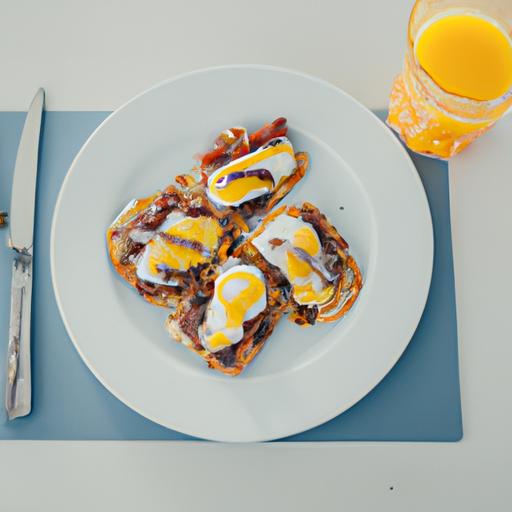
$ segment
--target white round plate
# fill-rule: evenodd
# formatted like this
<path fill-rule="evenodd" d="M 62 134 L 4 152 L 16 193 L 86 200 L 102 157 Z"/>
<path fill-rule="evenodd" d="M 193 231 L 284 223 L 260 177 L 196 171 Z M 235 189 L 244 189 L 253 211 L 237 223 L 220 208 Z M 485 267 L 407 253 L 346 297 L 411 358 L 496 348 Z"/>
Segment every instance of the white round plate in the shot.
<path fill-rule="evenodd" d="M 53 220 L 51 247 L 52 278 L 59 308 L 70 337 L 90 370 L 113 394 L 137 412 L 158 423 L 193 436 L 224 441 L 260 441 L 284 437 L 317 426 L 351 407 L 374 387 L 394 365 L 406 347 L 418 323 L 426 300 L 432 270 L 433 242 L 430 214 L 423 187 L 411 160 L 394 136 L 372 113 L 339 89 L 318 79 L 295 72 L 264 66 L 233 66 L 196 71 L 165 82 L 140 95 L 109 116 L 93 134 L 76 157 L 61 188 Z M 308 175 L 285 200 L 288 204 L 307 200 L 320 207 L 347 240 L 363 272 L 364 286 L 361 295 L 349 314 L 336 324 L 301 328 L 283 319 L 262 351 L 241 376 L 232 379 L 209 369 L 199 357 L 171 339 L 163 328 L 167 311 L 147 304 L 115 274 L 106 255 L 105 230 L 129 199 L 146 196 L 172 182 L 175 175 L 191 168 L 194 154 L 207 149 L 219 131 L 238 124 L 252 130 L 280 116 L 288 117 L 290 138 L 296 149 L 310 153 L 311 163 Z"/>

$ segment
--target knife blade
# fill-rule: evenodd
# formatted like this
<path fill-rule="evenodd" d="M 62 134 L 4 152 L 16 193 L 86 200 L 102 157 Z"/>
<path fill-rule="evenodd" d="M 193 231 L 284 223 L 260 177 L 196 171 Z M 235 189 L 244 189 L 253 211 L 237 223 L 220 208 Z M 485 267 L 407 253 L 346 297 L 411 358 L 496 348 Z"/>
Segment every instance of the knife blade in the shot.
<path fill-rule="evenodd" d="M 5 393 L 5 405 L 9 419 L 13 419 L 29 414 L 31 410 L 31 378 L 30 345 L 33 243 L 35 201 L 40 134 L 45 92 L 40 87 L 31 103 L 25 121 L 17 153 L 12 189 L 10 215 L 9 214 L 10 238 L 9 245 L 15 251 L 12 271 L 11 304 L 7 360 L 7 373 Z"/>
<path fill-rule="evenodd" d="M 44 90 L 39 88 L 28 110 L 17 153 L 12 189 L 9 219 L 10 233 L 10 246 L 19 251 L 28 250 L 32 247 L 35 205 L 35 198 L 39 142 L 41 121 L 44 102 Z"/>

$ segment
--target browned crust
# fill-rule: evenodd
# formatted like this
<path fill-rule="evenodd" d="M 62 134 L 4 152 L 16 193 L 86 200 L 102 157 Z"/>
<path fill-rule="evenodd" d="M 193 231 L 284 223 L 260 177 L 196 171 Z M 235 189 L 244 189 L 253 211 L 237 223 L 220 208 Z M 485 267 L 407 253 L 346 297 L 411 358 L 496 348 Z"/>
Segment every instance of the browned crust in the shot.
<path fill-rule="evenodd" d="M 339 263 L 339 277 L 333 297 L 328 303 L 320 306 L 299 306 L 291 297 L 288 303 L 289 319 L 297 324 L 306 326 L 319 322 L 332 322 L 338 320 L 348 312 L 358 297 L 363 284 L 362 276 L 359 268 L 353 257 L 348 252 L 349 246 L 336 229 L 318 209 L 310 203 L 306 202 L 300 207 L 283 205 L 267 216 L 249 238 L 234 251 L 234 256 L 248 259 L 264 272 L 278 272 L 286 279 L 282 273 L 264 259 L 253 244 L 252 240 L 263 232 L 268 224 L 278 216 L 285 213 L 291 216 L 298 217 L 312 224 L 320 237 L 323 249 L 326 250 L 327 246 L 334 247 Z M 342 307 L 338 308 L 339 303 L 343 294 L 349 295 Z M 352 272 L 353 276 L 349 284 L 348 269 Z"/>
<path fill-rule="evenodd" d="M 339 299 L 341 292 L 343 289 L 343 280 L 340 278 L 336 292 L 332 301 L 324 307 L 320 309 L 317 321 L 324 322 L 331 322 L 336 321 L 346 314 L 351 308 L 358 297 L 363 284 L 362 275 L 360 270 L 352 256 L 348 256 L 346 261 L 347 267 L 351 269 L 353 273 L 353 279 L 352 284 L 349 289 L 349 297 L 344 304 L 336 313 L 328 314 L 332 309 L 334 309 Z"/>
<path fill-rule="evenodd" d="M 265 213 L 269 212 L 294 188 L 297 183 L 303 179 L 309 167 L 309 155 L 305 152 L 299 152 L 295 154 L 297 167 L 293 173 L 289 176 L 273 191 L 272 195 L 265 208 Z"/>
<path fill-rule="evenodd" d="M 245 337 L 243 341 L 239 343 L 236 352 L 236 361 L 233 367 L 225 367 L 219 360 L 214 353 L 210 353 L 206 359 L 210 367 L 227 375 L 235 376 L 240 374 L 251 362 L 262 349 L 269 338 L 282 315 L 282 311 L 276 310 L 272 310 L 268 312 L 264 312 L 260 315 L 261 319 L 252 327 L 250 331 L 245 333 Z M 265 331 L 260 338 L 257 343 L 254 343 L 254 336 L 263 321 L 268 321 Z"/>
<path fill-rule="evenodd" d="M 232 352 L 227 365 L 222 351 L 215 353 L 210 352 L 201 345 L 198 333 L 198 329 L 203 320 L 206 309 L 206 304 L 194 304 L 190 302 L 182 301 L 175 312 L 168 317 L 166 324 L 168 330 L 172 337 L 194 352 L 207 362 L 208 366 L 226 375 L 235 376 L 240 374 L 251 362 L 261 350 L 269 338 L 282 315 L 286 304 L 280 290 L 273 290 L 269 285 L 267 295 L 267 308 L 254 319 L 244 323 L 244 339 L 236 345 L 227 349 Z M 192 320 L 192 325 L 185 325 Z"/>
<path fill-rule="evenodd" d="M 363 282 L 361 272 L 355 260 L 349 253 L 349 245 L 321 212 L 311 203 L 305 202 L 299 211 L 294 211 L 295 216 L 300 216 L 303 220 L 311 222 L 318 232 L 331 238 L 336 243 L 336 251 L 343 265 L 343 271 L 341 277 L 338 281 L 336 290 L 330 302 L 319 308 L 319 312 L 316 320 L 320 322 L 333 322 L 339 320 L 349 311 L 356 300 L 362 288 Z M 343 306 L 337 311 L 331 314 L 330 312 L 336 310 L 341 295 L 344 290 L 348 291 L 349 295 Z M 353 274 L 352 283 L 348 287 L 347 269 L 351 270 Z"/>

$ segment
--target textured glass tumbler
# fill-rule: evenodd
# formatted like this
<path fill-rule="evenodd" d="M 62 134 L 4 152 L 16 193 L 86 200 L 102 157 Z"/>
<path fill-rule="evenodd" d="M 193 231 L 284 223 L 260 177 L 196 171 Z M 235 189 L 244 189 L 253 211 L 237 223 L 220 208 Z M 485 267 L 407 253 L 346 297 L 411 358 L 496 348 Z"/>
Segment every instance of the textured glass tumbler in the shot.
<path fill-rule="evenodd" d="M 448 158 L 459 152 L 495 123 L 512 105 L 512 87 L 495 99 L 479 100 L 447 91 L 432 78 L 419 63 L 415 50 L 415 44 L 424 27 L 445 16 L 458 15 L 468 15 L 488 20 L 502 31 L 509 40 L 512 33 L 512 0 L 417 0 L 411 13 L 407 35 L 407 51 L 402 72 L 394 81 L 390 98 L 387 122 L 400 136 L 407 146 L 416 152 L 441 158 Z M 482 81 L 490 77 L 481 76 Z"/>

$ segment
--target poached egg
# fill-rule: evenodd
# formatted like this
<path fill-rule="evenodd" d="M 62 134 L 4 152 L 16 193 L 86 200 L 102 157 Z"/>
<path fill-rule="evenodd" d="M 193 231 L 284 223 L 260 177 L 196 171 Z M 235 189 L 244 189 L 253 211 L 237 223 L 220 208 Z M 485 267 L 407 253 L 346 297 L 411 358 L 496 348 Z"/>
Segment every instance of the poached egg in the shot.
<path fill-rule="evenodd" d="M 204 322 L 200 329 L 199 336 L 204 347 L 211 352 L 216 352 L 232 345 L 239 343 L 244 337 L 243 323 L 254 318 L 267 307 L 266 283 L 263 274 L 257 267 L 250 265 L 236 265 L 219 275 L 215 282 L 214 295 L 207 308 Z"/>
<path fill-rule="evenodd" d="M 209 177 L 207 185 L 207 195 L 212 202 L 219 206 L 239 206 L 243 203 L 271 192 L 280 184 L 282 180 L 293 173 L 297 166 L 293 146 L 286 137 L 278 137 L 271 140 L 255 151 L 239 158 L 218 169 Z"/>
<path fill-rule="evenodd" d="M 268 223 L 264 231 L 252 240 L 253 244 L 267 261 L 281 270 L 292 286 L 292 295 L 297 303 L 303 305 L 319 305 L 328 302 L 334 293 L 334 278 L 325 267 L 322 246 L 318 234 L 312 225 L 298 218 L 283 213 Z"/>
<path fill-rule="evenodd" d="M 186 271 L 190 268 L 209 261 L 217 250 L 222 233 L 222 229 L 217 219 L 205 216 L 189 217 L 180 212 L 171 212 L 145 246 L 144 250 L 137 263 L 136 271 L 138 278 L 156 284 L 172 286 L 178 284 L 170 276 L 173 271 Z"/>

